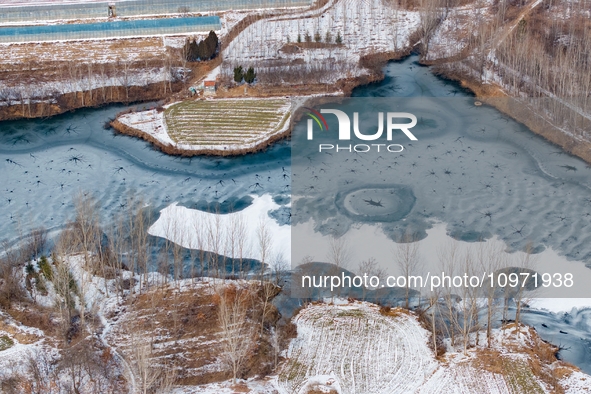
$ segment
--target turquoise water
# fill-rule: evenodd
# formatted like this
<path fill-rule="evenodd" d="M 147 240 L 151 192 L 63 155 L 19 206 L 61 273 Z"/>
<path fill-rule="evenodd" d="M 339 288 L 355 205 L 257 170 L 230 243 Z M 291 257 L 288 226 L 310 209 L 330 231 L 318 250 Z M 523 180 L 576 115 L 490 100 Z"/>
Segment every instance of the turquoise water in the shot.
<path fill-rule="evenodd" d="M 0 28 L 0 42 L 52 41 L 57 40 L 89 39 L 162 34 L 169 34 L 216 30 L 221 28 L 219 16 L 167 18 L 140 20 L 116 21 L 95 23 L 75 24 L 48 25 L 13 27 L 6 27 Z"/>

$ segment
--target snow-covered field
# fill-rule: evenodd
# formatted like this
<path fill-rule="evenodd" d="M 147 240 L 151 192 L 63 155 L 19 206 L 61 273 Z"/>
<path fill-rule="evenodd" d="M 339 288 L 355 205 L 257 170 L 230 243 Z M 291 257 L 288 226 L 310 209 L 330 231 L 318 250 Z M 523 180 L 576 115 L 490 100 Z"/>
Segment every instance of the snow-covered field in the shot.
<path fill-rule="evenodd" d="M 285 62 L 303 61 L 311 66 L 344 61 L 349 65 L 349 75 L 332 75 L 332 82 L 345 77 L 351 77 L 365 73 L 358 65 L 359 58 L 366 54 L 401 50 L 410 45 L 410 35 L 419 27 L 419 12 L 403 10 L 394 7 L 379 0 L 358 1 L 346 0 L 331 0 L 319 11 L 307 11 L 287 17 L 277 17 L 258 21 L 247 28 L 224 50 L 224 58 L 227 63 L 233 64 L 252 65 L 260 69 L 264 67 L 265 61 L 279 59 Z M 293 53 L 284 53 L 279 50 L 287 43 L 297 43 L 298 37 L 304 43 L 306 34 L 313 38 L 318 33 L 322 42 L 326 43 L 326 34 L 330 33 L 330 42 L 334 44 L 338 34 L 341 36 L 343 45 L 315 49 L 309 48 Z"/>
<path fill-rule="evenodd" d="M 190 151 L 237 151 L 254 148 L 270 139 L 287 131 L 290 123 L 290 113 L 291 102 L 287 99 L 218 99 L 208 100 L 185 101 L 170 105 L 162 112 L 154 110 L 128 113 L 119 117 L 118 121 L 125 125 L 146 133 L 165 145 L 171 145 L 179 149 Z"/>
<path fill-rule="evenodd" d="M 278 383 L 284 393 L 300 393 L 304 388 L 311 389 L 315 385 L 332 387 L 341 393 L 360 393 L 397 392 L 404 393 L 416 391 L 438 367 L 427 346 L 428 334 L 420 326 L 416 320 L 402 312 L 394 318 L 380 314 L 377 306 L 361 303 L 333 306 L 324 304 L 310 306 L 302 310 L 295 319 L 298 329 L 298 337 L 293 340 L 287 353 L 288 361 L 279 374 Z"/>
<path fill-rule="evenodd" d="M 477 393 L 551 392 L 552 388 L 529 369 L 528 360 L 536 360 L 535 353 L 521 354 L 519 349 L 528 348 L 535 349 L 539 340 L 531 330 L 523 327 L 519 329 L 495 330 L 492 350 L 480 348 L 472 349 L 465 355 L 451 347 L 443 360 L 436 360 L 428 346 L 429 334 L 418 322 L 414 315 L 397 309 L 382 314 L 376 305 L 359 302 L 348 303 L 344 301 L 333 304 L 313 304 L 302 310 L 295 319 L 299 334 L 291 343 L 286 355 L 288 359 L 280 371 L 277 382 L 281 393 L 305 393 L 312 388 L 321 392 L 354 393 Z M 560 383 L 567 393 L 591 393 L 591 376 L 569 369 Z M 502 356 L 502 370 L 494 372 L 478 365 L 497 361 Z M 557 368 L 559 364 L 555 363 L 541 368 Z M 489 350 L 494 356 L 489 359 Z"/>
<path fill-rule="evenodd" d="M 169 136 L 175 141 L 178 147 L 194 147 L 232 149 L 255 146 L 275 135 L 285 131 L 289 128 L 290 106 L 290 100 L 284 99 L 228 99 L 187 101 L 169 106 L 164 112 L 165 119 Z"/>
<path fill-rule="evenodd" d="M 30 98 L 42 100 L 45 99 L 49 100 L 54 99 L 63 94 L 88 91 L 98 89 L 107 89 L 114 86 L 132 87 L 133 86 L 146 86 L 156 83 L 171 80 L 171 72 L 165 68 L 153 68 L 149 69 L 134 70 L 115 77 L 97 74 L 87 76 L 78 74 L 75 78 L 56 81 L 41 81 L 29 83 L 21 86 L 20 90 L 14 89 L 12 83 L 4 81 L 0 81 L 0 89 L 5 88 L 5 94 L 0 103 L 0 105 L 9 105 L 20 104 L 21 98 L 26 104 Z M 108 96 L 108 93 L 103 93 Z"/>

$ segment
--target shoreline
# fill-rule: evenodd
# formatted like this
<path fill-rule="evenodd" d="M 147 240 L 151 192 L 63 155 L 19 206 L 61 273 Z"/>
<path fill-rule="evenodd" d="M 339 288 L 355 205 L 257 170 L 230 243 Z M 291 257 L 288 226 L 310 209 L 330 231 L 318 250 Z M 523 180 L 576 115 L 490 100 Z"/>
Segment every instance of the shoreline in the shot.
<path fill-rule="evenodd" d="M 71 92 L 62 94 L 55 98 L 51 99 L 20 103 L 0 106 L 0 121 L 47 118 L 74 111 L 79 109 L 96 108 L 114 104 L 121 104 L 142 103 L 170 98 L 169 84 L 172 88 L 173 94 L 183 88 L 181 82 L 170 83 L 166 80 L 142 86 L 129 86 L 126 93 L 125 86 L 111 86 L 84 91 Z"/>
<path fill-rule="evenodd" d="M 236 149 L 213 149 L 209 148 L 197 149 L 188 149 L 164 143 L 148 133 L 124 124 L 117 119 L 128 111 L 120 112 L 116 118 L 108 123 L 117 133 L 142 139 L 152 144 L 154 148 L 168 155 L 186 157 L 192 157 L 201 155 L 226 157 L 231 156 L 239 156 L 262 151 L 274 143 L 290 137 L 294 124 L 301 116 L 298 110 L 303 105 L 298 105 L 290 116 L 289 124 L 286 130 L 271 136 L 252 147 Z M 384 77 L 382 69 L 387 62 L 400 60 L 410 55 L 413 49 L 409 47 L 399 52 L 386 52 L 363 56 L 360 61 L 368 69 L 370 73 L 353 78 L 339 80 L 335 85 L 336 89 L 324 96 L 310 97 L 305 98 L 303 104 L 312 101 L 319 101 L 332 100 L 338 97 L 349 97 L 356 87 L 381 81 Z M 295 96 L 294 100 L 303 96 Z M 253 96 L 248 96 L 252 98 L 260 98 Z"/>
<path fill-rule="evenodd" d="M 514 97 L 510 96 L 499 86 L 488 84 L 485 85 L 471 77 L 447 71 L 443 68 L 434 65 L 433 71 L 438 75 L 446 79 L 457 82 L 463 87 L 471 91 L 478 99 L 519 123 L 523 124 L 533 133 L 543 138 L 547 141 L 561 149 L 567 154 L 574 156 L 582 160 L 587 164 L 591 164 L 591 142 L 578 139 L 571 135 L 567 134 L 561 130 L 548 119 L 527 106 L 527 105 Z M 425 65 L 431 66 L 430 62 L 424 62 Z"/>
<path fill-rule="evenodd" d="M 186 149 L 164 143 L 146 132 L 139 130 L 124 124 L 116 119 L 108 123 L 116 133 L 141 139 L 151 143 L 154 148 L 159 151 L 168 155 L 184 157 L 205 156 L 216 156 L 221 157 L 240 156 L 265 150 L 269 146 L 274 143 L 290 136 L 292 128 L 291 115 L 289 127 L 286 130 L 276 134 L 260 142 L 252 147 L 239 149 L 214 149 L 210 148 L 196 149 Z"/>

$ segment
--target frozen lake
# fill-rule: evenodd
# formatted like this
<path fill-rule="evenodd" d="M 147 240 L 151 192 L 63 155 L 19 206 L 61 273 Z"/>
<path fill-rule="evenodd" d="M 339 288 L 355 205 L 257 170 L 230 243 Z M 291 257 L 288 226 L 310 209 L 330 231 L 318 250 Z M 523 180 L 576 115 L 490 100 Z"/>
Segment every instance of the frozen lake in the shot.
<path fill-rule="evenodd" d="M 424 239 L 436 222 L 445 223 L 447 234 L 459 240 L 474 241 L 495 236 L 517 252 L 530 244 L 536 252 L 549 249 L 583 267 L 591 261 L 591 198 L 589 193 L 591 169 L 583 162 L 566 154 L 492 108 L 474 106 L 474 99 L 455 85 L 438 79 L 425 68 L 415 65 L 416 58 L 411 57 L 401 62 L 388 64 L 385 81 L 357 89 L 352 102 L 339 104 L 343 110 L 360 112 L 364 105 L 389 105 L 388 97 L 403 97 L 402 105 L 415 108 L 420 122 L 414 130 L 419 141 L 394 141 L 405 145 L 406 151 L 387 162 L 376 157 L 366 161 L 363 156 L 344 157 L 338 161 L 306 153 L 299 157 L 297 147 L 306 133 L 306 119 L 297 125 L 294 134 L 294 168 L 290 141 L 280 142 L 264 152 L 237 158 L 196 157 L 191 159 L 166 156 L 156 151 L 147 142 L 124 136 L 117 136 L 103 129 L 103 123 L 124 108 L 118 107 L 78 111 L 49 119 L 0 123 L 0 233 L 3 240 L 12 242 L 35 227 L 57 230 L 72 217 L 72 196 L 79 191 L 92 193 L 100 202 L 103 221 L 107 223 L 123 211 L 130 194 L 140 196 L 152 207 L 155 220 L 159 211 L 175 203 L 188 208 L 206 210 L 217 207 L 223 212 L 250 206 L 253 195 L 270 195 L 274 202 L 270 219 L 283 226 L 290 221 L 289 206 L 292 189 L 305 198 L 293 202 L 295 227 L 305 225 L 318 238 L 339 230 L 340 234 L 359 229 L 360 221 L 378 229 L 385 239 L 399 240 L 408 230 Z M 570 349 L 560 354 L 590 373 L 591 336 L 587 311 L 569 315 L 532 312 L 523 317 L 538 327 L 545 321 L 542 335 L 556 344 L 569 344 Z M 368 205 L 367 201 L 380 202 L 381 207 Z M 326 259 L 326 254 L 318 254 L 317 259 Z M 351 177 L 351 169 L 361 176 Z"/>

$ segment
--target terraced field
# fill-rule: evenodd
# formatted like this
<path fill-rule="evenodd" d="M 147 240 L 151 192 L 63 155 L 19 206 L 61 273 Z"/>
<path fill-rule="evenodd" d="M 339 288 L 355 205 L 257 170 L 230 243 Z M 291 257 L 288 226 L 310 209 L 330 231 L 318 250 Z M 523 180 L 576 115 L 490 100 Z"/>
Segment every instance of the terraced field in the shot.
<path fill-rule="evenodd" d="M 315 305 L 302 310 L 297 318 L 298 336 L 292 343 L 288 351 L 289 360 L 280 372 L 278 382 L 281 389 L 288 393 L 306 392 L 316 385 L 324 386 L 324 389 L 331 387 L 341 393 L 414 393 L 439 366 L 427 345 L 427 336 L 415 319 L 400 311 L 394 316 L 381 315 L 377 307 L 361 303 L 341 306 Z"/>
<path fill-rule="evenodd" d="M 536 354 L 530 350 L 539 347 L 542 342 L 532 329 L 511 330 L 505 334 L 499 330 L 494 330 L 493 350 L 481 347 L 472 349 L 467 354 L 449 349 L 444 359 L 437 361 L 428 346 L 429 334 L 419 323 L 416 317 L 401 309 L 395 309 L 383 314 L 377 305 L 361 302 L 353 302 L 339 305 L 314 304 L 302 309 L 294 320 L 298 331 L 287 352 L 287 360 L 280 370 L 276 381 L 280 394 L 336 393 L 341 394 L 406 394 L 410 393 L 443 394 L 483 393 L 500 394 L 556 392 L 556 386 L 547 385 L 553 367 L 544 366 Z M 572 379 L 560 387 L 566 393 L 585 393 L 588 383 L 575 372 Z M 539 365 L 535 371 L 531 365 Z"/>
<path fill-rule="evenodd" d="M 186 101 L 175 104 L 167 108 L 164 115 L 169 137 L 179 146 L 193 146 L 218 148 L 225 146 L 229 149 L 237 147 L 247 148 L 256 146 L 273 136 L 287 130 L 289 125 L 290 107 L 290 100 L 286 99 L 218 99 L 216 100 L 208 100 Z"/>

